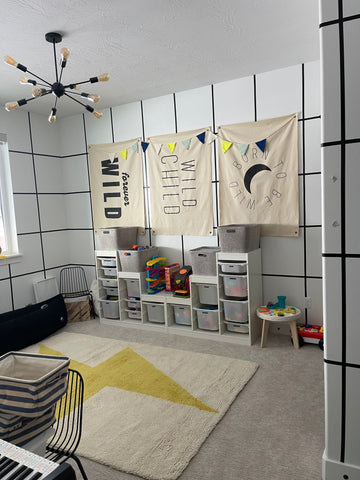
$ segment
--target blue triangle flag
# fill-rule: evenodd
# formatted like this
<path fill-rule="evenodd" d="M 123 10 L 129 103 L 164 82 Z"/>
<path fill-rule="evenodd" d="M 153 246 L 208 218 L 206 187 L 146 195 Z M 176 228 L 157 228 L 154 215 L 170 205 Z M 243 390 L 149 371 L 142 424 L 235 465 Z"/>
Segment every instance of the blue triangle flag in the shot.
<path fill-rule="evenodd" d="M 141 147 L 142 145 L 143 152 L 145 152 L 149 145 L 149 143 L 145 142 L 141 142 Z"/>
<path fill-rule="evenodd" d="M 261 151 L 264 152 L 265 150 L 266 143 L 266 139 L 264 139 L 258 142 L 256 142 L 256 144 Z"/>
<path fill-rule="evenodd" d="M 198 138 L 200 142 L 204 144 L 205 142 L 205 137 L 206 133 L 204 130 L 204 132 L 198 135 L 197 134 L 197 138 Z"/>

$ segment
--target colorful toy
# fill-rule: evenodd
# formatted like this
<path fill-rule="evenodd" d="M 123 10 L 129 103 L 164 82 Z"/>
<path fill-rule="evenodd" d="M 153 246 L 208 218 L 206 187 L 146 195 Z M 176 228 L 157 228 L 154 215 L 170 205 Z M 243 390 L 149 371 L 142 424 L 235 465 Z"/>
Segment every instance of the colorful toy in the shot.
<path fill-rule="evenodd" d="M 275 304 L 271 303 L 273 302 L 268 302 L 267 307 L 271 309 L 279 308 L 284 309 L 285 309 L 286 305 L 286 296 L 278 296 L 278 302 Z"/>
<path fill-rule="evenodd" d="M 166 257 L 153 257 L 153 259 L 149 260 L 146 264 L 145 270 L 147 271 L 147 279 L 146 277 L 147 285 L 147 294 L 155 294 L 165 289 L 165 270 L 164 268 L 166 264 Z"/>
<path fill-rule="evenodd" d="M 192 267 L 190 266 L 183 266 L 176 275 L 175 278 L 175 286 L 176 284 L 174 296 L 189 297 L 190 295 L 190 286 L 189 277 L 192 273 Z"/>
<path fill-rule="evenodd" d="M 304 342 L 309 343 L 313 343 L 318 344 L 320 349 L 323 350 L 323 325 L 297 324 L 297 328 L 299 339 L 299 345 L 302 346 Z"/>
<path fill-rule="evenodd" d="M 176 288 L 175 279 L 177 273 L 178 273 L 180 269 L 180 265 L 179 263 L 175 263 L 173 264 L 167 265 L 164 267 L 165 271 L 165 286 L 166 284 L 165 290 L 168 292 L 174 292 Z"/>

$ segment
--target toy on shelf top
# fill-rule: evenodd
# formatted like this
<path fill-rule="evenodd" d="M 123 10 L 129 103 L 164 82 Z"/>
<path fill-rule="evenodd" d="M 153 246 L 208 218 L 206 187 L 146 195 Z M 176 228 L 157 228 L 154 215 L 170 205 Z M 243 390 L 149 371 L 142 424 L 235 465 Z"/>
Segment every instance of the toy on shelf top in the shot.
<path fill-rule="evenodd" d="M 175 284 L 176 284 L 174 296 L 189 297 L 190 295 L 190 286 L 189 277 L 192 273 L 192 267 L 190 266 L 183 266 L 176 275 L 175 278 Z"/>
<path fill-rule="evenodd" d="M 268 302 L 267 307 L 271 309 L 279 308 L 282 309 L 286 308 L 286 296 L 278 296 L 278 302 L 274 304 L 272 302 Z"/>
<path fill-rule="evenodd" d="M 155 294 L 165 289 L 165 273 L 166 257 L 160 257 L 154 256 L 151 260 L 147 261 L 145 269 L 147 272 L 147 276 L 146 280 L 147 282 L 147 294 Z"/>

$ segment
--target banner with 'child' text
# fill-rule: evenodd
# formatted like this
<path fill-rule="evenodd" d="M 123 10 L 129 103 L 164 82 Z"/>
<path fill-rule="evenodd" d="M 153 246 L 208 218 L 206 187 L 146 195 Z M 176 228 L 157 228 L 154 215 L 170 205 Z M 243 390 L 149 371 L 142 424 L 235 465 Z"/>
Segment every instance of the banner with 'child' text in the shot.
<path fill-rule="evenodd" d="M 130 141 L 89 146 L 89 160 L 92 203 L 94 228 L 108 228 L 128 226 L 140 226 L 139 233 L 145 228 L 145 216 L 143 182 L 142 156 L 140 145 L 140 139 L 128 140 Z"/>
<path fill-rule="evenodd" d="M 204 236 L 213 235 L 213 213 L 211 170 L 211 143 L 216 138 L 209 128 L 148 138 L 146 145 L 148 158 L 151 210 L 151 220 L 152 232 L 156 235 L 200 235 Z"/>

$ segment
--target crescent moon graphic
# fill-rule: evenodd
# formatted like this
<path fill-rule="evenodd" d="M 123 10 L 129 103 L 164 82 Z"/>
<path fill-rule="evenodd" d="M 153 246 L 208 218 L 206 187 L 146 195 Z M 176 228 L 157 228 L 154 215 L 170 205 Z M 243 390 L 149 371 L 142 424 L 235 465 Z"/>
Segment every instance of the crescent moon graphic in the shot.
<path fill-rule="evenodd" d="M 261 171 L 268 170 L 266 171 L 271 171 L 271 169 L 267 166 L 263 164 L 255 164 L 248 169 L 244 177 L 244 183 L 245 187 L 250 194 L 251 192 L 251 182 L 254 176 Z"/>

